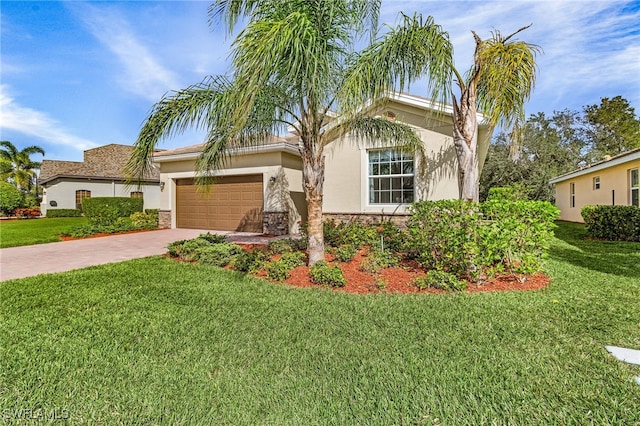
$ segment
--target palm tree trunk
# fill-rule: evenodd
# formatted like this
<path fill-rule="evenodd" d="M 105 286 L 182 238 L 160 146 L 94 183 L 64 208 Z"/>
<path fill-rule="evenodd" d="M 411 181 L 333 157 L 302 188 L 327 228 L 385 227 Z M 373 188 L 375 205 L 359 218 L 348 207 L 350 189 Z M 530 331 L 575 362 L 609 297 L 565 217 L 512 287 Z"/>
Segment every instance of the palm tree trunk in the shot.
<path fill-rule="evenodd" d="M 454 98 L 454 115 L 453 138 L 459 164 L 459 181 L 460 199 L 471 201 L 479 202 L 479 184 L 477 150 L 478 139 L 477 112 L 476 106 L 475 85 L 472 84 L 464 90 L 458 105 Z"/>
<path fill-rule="evenodd" d="M 324 158 L 318 159 L 310 155 L 303 154 L 303 160 L 304 186 L 307 205 L 308 221 L 308 245 L 309 267 L 317 262 L 325 260 L 324 253 L 323 220 L 322 214 L 324 173 L 325 169 Z"/>

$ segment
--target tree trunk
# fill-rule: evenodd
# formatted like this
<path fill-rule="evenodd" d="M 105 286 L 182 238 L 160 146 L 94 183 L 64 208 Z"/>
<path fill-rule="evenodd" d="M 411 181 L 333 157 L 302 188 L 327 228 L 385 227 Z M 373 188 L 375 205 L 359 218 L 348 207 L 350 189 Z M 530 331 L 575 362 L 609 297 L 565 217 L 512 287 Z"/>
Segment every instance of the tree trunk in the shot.
<path fill-rule="evenodd" d="M 319 159 L 309 156 L 303 155 L 303 175 L 308 216 L 308 245 L 309 267 L 317 262 L 325 260 L 324 253 L 323 218 L 323 193 L 324 173 L 325 169 L 324 158 Z"/>
<path fill-rule="evenodd" d="M 477 150 L 478 136 L 478 128 L 477 124 L 476 107 L 475 85 L 470 85 L 462 94 L 459 105 L 454 99 L 454 115 L 453 138 L 459 165 L 459 181 L 460 199 L 471 201 L 479 202 L 479 184 Z"/>

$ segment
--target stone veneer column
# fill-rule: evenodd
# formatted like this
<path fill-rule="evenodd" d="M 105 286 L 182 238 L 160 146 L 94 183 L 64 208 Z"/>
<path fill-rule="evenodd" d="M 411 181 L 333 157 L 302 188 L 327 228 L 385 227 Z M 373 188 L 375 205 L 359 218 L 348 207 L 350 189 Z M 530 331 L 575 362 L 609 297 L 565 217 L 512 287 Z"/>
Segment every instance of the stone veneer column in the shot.
<path fill-rule="evenodd" d="M 263 233 L 267 234 L 276 235 L 285 235 L 289 234 L 289 212 L 285 211 L 281 212 L 263 212 Z"/>
<path fill-rule="evenodd" d="M 159 210 L 159 228 L 163 229 L 170 228 L 171 228 L 171 210 Z"/>

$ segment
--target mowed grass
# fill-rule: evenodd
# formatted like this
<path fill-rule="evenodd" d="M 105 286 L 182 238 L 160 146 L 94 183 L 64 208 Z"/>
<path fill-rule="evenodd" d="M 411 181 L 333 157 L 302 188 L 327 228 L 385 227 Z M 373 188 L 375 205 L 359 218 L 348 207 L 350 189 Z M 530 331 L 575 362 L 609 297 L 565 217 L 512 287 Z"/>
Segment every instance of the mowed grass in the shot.
<path fill-rule="evenodd" d="M 604 350 L 606 344 L 640 349 L 640 244 L 584 241 L 582 227 L 561 223 L 546 270 L 554 279 L 547 289 L 535 292 L 433 295 L 352 295 L 321 289 L 301 289 L 273 284 L 217 268 L 177 263 L 160 256 L 66 273 L 0 283 L 0 403 L 5 417 L 26 409 L 69 414 L 71 423 L 120 424 L 192 424 L 267 425 L 360 424 L 364 425 L 419 424 L 481 425 L 486 424 L 610 424 L 631 425 L 640 423 L 640 388 L 633 380 L 640 368 L 618 362 Z"/>
<path fill-rule="evenodd" d="M 60 234 L 65 232 L 76 226 L 86 224 L 86 218 L 82 217 L 74 218 L 48 218 L 21 220 L 8 220 L 0 221 L 0 248 L 38 244 L 61 241 Z"/>

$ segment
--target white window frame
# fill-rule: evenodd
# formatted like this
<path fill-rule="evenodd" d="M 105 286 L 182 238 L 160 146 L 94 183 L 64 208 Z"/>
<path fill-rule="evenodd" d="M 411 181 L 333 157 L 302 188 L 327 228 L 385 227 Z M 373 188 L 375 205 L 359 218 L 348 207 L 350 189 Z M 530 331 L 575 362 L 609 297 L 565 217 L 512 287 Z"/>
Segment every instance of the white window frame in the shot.
<path fill-rule="evenodd" d="M 601 187 L 601 183 L 600 176 L 597 176 L 593 178 L 593 190 L 599 190 Z"/>
<path fill-rule="evenodd" d="M 367 189 L 367 205 L 374 207 L 393 205 L 394 206 L 406 206 L 415 201 L 416 188 L 415 167 L 415 158 L 413 155 L 395 148 L 384 148 L 382 149 L 371 149 L 366 151 Z M 405 179 L 411 179 L 411 201 L 405 203 L 405 197 L 409 191 L 403 187 Z M 378 158 L 378 161 L 372 161 L 372 154 L 386 152 L 389 160 L 387 161 Z M 381 189 L 379 185 L 375 190 L 375 180 L 381 181 L 389 179 L 388 188 Z M 383 193 L 389 193 L 389 200 L 385 201 L 375 202 L 375 194 L 382 196 Z M 401 181 L 400 188 L 394 188 L 392 184 L 399 179 Z M 400 196 L 401 200 L 393 200 L 393 194 L 400 192 Z M 399 167 L 399 172 L 393 173 L 393 167 Z M 387 173 L 381 174 L 382 168 L 386 166 Z M 406 168 L 410 162 L 410 173 Z"/>
<path fill-rule="evenodd" d="M 575 208 L 575 184 L 576 183 L 572 182 L 569 184 L 570 188 L 570 206 L 571 208 Z"/>
<path fill-rule="evenodd" d="M 634 205 L 640 207 L 640 168 L 629 169 L 629 205 Z"/>

